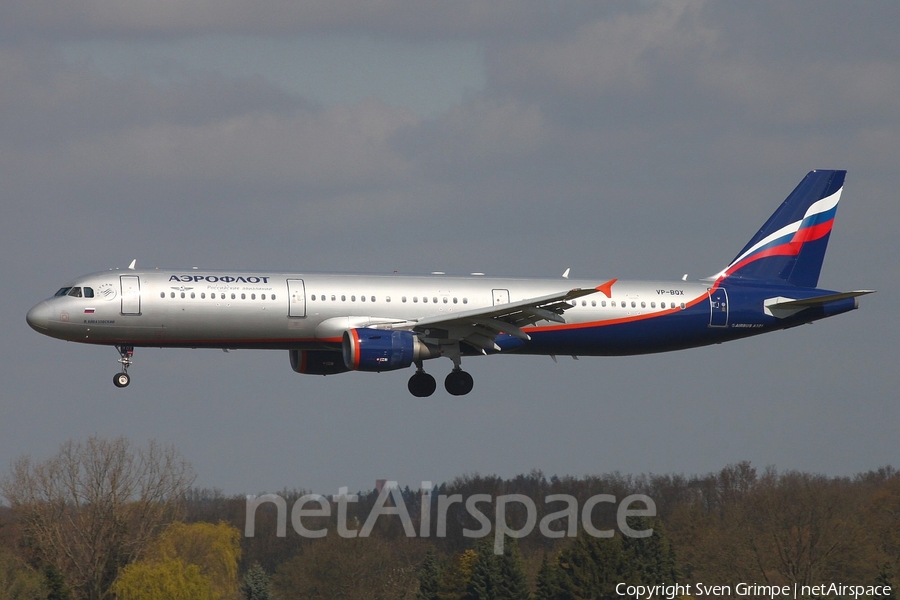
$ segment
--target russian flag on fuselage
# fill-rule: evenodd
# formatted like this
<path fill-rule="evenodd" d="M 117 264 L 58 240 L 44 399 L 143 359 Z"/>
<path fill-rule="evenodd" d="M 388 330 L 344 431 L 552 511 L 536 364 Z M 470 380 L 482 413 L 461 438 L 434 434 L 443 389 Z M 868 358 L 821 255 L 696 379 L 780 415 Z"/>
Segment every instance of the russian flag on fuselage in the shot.
<path fill-rule="evenodd" d="M 839 170 L 818 170 L 810 172 L 781 205 L 726 269 L 716 275 L 716 279 L 733 278 L 784 282 L 803 287 L 816 287 L 847 171 Z"/>

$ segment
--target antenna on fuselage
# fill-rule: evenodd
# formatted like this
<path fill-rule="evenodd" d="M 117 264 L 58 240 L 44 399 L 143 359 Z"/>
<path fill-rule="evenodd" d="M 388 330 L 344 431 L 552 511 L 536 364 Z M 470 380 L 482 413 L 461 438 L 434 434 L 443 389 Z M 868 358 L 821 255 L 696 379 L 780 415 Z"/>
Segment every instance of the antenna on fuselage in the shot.
<path fill-rule="evenodd" d="M 136 259 L 133 259 L 128 267 L 129 270 L 134 270 L 136 265 Z"/>

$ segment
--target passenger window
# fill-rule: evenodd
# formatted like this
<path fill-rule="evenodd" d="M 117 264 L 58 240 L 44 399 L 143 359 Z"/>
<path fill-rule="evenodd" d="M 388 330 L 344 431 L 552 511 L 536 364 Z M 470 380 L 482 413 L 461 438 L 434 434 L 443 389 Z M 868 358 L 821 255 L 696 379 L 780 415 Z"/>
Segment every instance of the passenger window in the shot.
<path fill-rule="evenodd" d="M 458 303 L 458 300 L 455 296 L 453 299 L 453 303 L 456 304 Z"/>
<path fill-rule="evenodd" d="M 427 303 L 428 302 L 428 298 L 427 297 L 423 297 L 422 301 L 423 303 Z"/>
<path fill-rule="evenodd" d="M 262 294 L 261 296 L 261 300 L 266 300 L 266 294 Z M 324 296 L 322 297 L 323 299 L 324 301 Z"/>
<path fill-rule="evenodd" d="M 180 295 L 181 298 L 184 299 L 186 297 L 185 292 L 181 292 Z"/>
<path fill-rule="evenodd" d="M 69 296 L 76 297 L 82 297 L 82 291 L 80 287 L 75 287 L 71 289 L 71 290 L 68 294 Z"/>
<path fill-rule="evenodd" d="M 316 295 L 314 294 L 312 295 L 311 296 L 311 301 L 315 301 L 316 299 Z"/>
<path fill-rule="evenodd" d="M 351 295 L 351 302 L 355 302 L 356 301 L 356 297 L 355 295 Z"/>
<path fill-rule="evenodd" d="M 271 300 L 275 300 L 276 298 L 275 294 L 272 294 L 271 296 Z"/>
<path fill-rule="evenodd" d="M 191 292 L 191 299 L 195 299 L 195 297 L 196 297 L 194 292 Z"/>
<path fill-rule="evenodd" d="M 407 301 L 407 297 L 406 296 L 402 296 L 401 298 L 401 302 L 404 303 L 408 302 Z"/>
<path fill-rule="evenodd" d="M 160 295 L 161 298 L 165 298 L 165 292 L 161 292 Z"/>
<path fill-rule="evenodd" d="M 254 293 L 252 294 L 251 295 L 251 299 L 254 300 L 256 299 L 256 294 Z"/>
<path fill-rule="evenodd" d="M 375 296 L 371 296 L 371 302 L 375 302 L 376 300 Z"/>
<path fill-rule="evenodd" d="M 205 293 L 201 293 L 201 299 L 205 299 L 206 298 L 206 294 Z"/>
<path fill-rule="evenodd" d="M 608 306 L 607 305 L 607 303 L 605 300 L 601 302 L 601 306 L 604 307 Z"/>
<path fill-rule="evenodd" d="M 645 302 L 641 302 L 641 308 L 646 308 L 646 304 Z"/>
<path fill-rule="evenodd" d="M 591 301 L 591 305 L 592 307 L 596 307 L 597 305 L 596 301 Z"/>
<path fill-rule="evenodd" d="M 467 304 L 468 301 L 467 298 L 464 297 L 463 300 L 463 304 Z"/>
<path fill-rule="evenodd" d="M 171 292 L 170 294 L 170 298 L 174 299 L 175 297 L 175 292 Z"/>
<path fill-rule="evenodd" d="M 680 307 L 682 310 L 685 309 L 685 305 L 686 304 L 682 303 L 681 302 Z"/>
<path fill-rule="evenodd" d="M 415 296 L 413 298 L 413 303 L 417 303 L 418 302 L 418 298 L 419 297 Z"/>
<path fill-rule="evenodd" d="M 437 297 L 433 297 L 433 303 L 437 303 L 438 301 Z"/>
<path fill-rule="evenodd" d="M 363 294 L 360 298 L 361 302 L 365 302 L 366 300 L 366 298 Z"/>
<path fill-rule="evenodd" d="M 236 295 L 235 293 L 231 293 L 231 299 L 234 300 L 236 299 Z"/>
<path fill-rule="evenodd" d="M 345 295 L 341 295 L 341 301 L 346 301 L 346 297 Z"/>
<path fill-rule="evenodd" d="M 244 300 L 246 299 L 246 294 L 244 293 L 241 294 L 241 299 Z"/>
<path fill-rule="evenodd" d="M 448 298 L 446 297 L 443 298 L 443 303 L 447 304 L 448 302 Z"/>
<path fill-rule="evenodd" d="M 389 296 L 386 297 L 386 302 L 391 302 L 391 297 Z"/>

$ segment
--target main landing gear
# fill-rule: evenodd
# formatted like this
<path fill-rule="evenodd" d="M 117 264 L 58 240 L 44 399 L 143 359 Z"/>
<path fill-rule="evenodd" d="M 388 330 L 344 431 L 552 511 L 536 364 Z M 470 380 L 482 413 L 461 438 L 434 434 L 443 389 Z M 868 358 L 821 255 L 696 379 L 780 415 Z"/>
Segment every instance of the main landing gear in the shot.
<path fill-rule="evenodd" d="M 466 395 L 472 391 L 474 384 L 472 376 L 461 369 L 458 355 L 454 359 L 454 368 L 447 376 L 444 382 L 445 388 L 450 395 L 459 396 Z M 417 371 L 408 381 L 408 388 L 411 394 L 417 397 L 429 397 L 436 391 L 436 383 L 435 378 L 424 371 L 421 362 L 416 362 Z"/>
<path fill-rule="evenodd" d="M 127 372 L 128 368 L 131 367 L 134 350 L 133 346 L 116 345 L 116 349 L 120 355 L 118 362 L 122 364 L 122 372 L 116 374 L 113 379 L 114 385 L 119 388 L 123 388 L 128 386 L 130 382 L 130 377 Z"/>

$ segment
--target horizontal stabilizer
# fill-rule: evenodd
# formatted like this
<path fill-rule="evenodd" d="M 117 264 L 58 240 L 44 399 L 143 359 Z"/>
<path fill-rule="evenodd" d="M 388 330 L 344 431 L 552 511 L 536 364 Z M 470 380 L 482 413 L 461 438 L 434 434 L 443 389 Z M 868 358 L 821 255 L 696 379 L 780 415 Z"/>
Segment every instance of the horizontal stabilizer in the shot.
<path fill-rule="evenodd" d="M 859 290 L 847 292 L 832 294 L 802 299 L 794 299 L 781 297 L 771 298 L 764 301 L 764 309 L 766 314 L 778 318 L 785 318 L 805 309 L 818 306 L 822 306 L 831 302 L 857 297 L 875 292 L 875 290 Z"/>

